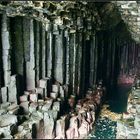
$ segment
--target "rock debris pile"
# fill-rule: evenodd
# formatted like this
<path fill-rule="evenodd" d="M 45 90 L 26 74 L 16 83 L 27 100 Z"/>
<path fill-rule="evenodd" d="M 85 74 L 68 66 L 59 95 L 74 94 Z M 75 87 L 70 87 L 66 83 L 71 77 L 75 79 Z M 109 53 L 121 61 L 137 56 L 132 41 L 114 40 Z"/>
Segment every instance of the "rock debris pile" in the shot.
<path fill-rule="evenodd" d="M 14 96 L 12 102 L 3 98 L 4 102 L 0 106 L 0 130 L 1 138 L 28 139 L 33 138 L 58 139 L 62 139 L 66 138 L 69 139 L 78 138 L 82 138 L 88 135 L 88 133 L 92 130 L 95 120 L 95 116 L 102 103 L 103 95 L 104 97 L 105 89 L 100 85 L 93 90 L 88 90 L 85 99 L 79 99 L 76 104 L 75 100 L 75 96 L 71 95 L 68 100 L 68 104 L 64 108 L 66 101 L 67 91 L 67 87 L 60 84 L 58 82 L 52 83 L 50 78 L 47 78 L 39 80 L 39 86 L 34 89 L 35 90 L 24 91 L 24 95 L 19 97 L 20 102 L 17 105 L 17 100 L 14 101 Z M 69 114 L 63 113 L 65 112 L 61 110 L 65 110 L 67 106 L 70 110 Z M 51 90 L 48 89 L 48 85 L 51 86 Z M 5 90 L 2 88 L 3 92 Z"/>

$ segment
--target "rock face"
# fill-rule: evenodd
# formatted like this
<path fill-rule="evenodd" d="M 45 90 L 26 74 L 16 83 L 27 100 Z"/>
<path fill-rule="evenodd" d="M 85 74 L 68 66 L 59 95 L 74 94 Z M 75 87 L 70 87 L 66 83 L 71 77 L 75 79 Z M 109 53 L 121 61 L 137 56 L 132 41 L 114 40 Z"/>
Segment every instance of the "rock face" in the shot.
<path fill-rule="evenodd" d="M 139 137 L 140 120 L 139 111 L 139 102 L 140 98 L 139 85 L 136 83 L 140 80 L 138 79 L 137 79 L 134 84 L 135 89 L 134 87 L 132 90 L 132 94 L 131 92 L 128 99 L 127 112 L 123 113 L 122 118 L 123 119 L 120 119 L 117 123 L 117 138 L 120 139 L 118 138 L 133 139 L 138 139 Z"/>
<path fill-rule="evenodd" d="M 11 76 L 10 85 L 9 83 L 8 90 L 8 101 L 11 102 L 17 102 L 17 95 L 18 97 L 17 88 L 17 81 L 16 77 L 17 79 L 16 75 L 12 75 L 14 76 Z"/>
<path fill-rule="evenodd" d="M 118 1 L 114 2 L 117 7 L 118 7 L 118 11 L 120 12 L 122 18 L 127 25 L 130 32 L 134 40 L 139 43 L 140 41 L 139 35 L 140 33 L 139 21 L 140 21 L 139 13 L 139 9 L 140 7 L 139 2 L 135 1 L 127 1 L 129 2 L 121 1 Z"/>

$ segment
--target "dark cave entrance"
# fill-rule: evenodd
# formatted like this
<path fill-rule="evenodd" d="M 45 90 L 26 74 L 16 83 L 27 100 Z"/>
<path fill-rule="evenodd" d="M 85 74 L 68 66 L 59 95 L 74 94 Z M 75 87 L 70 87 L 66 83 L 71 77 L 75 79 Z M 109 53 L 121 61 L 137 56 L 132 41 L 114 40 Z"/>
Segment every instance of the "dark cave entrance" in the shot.
<path fill-rule="evenodd" d="M 130 35 L 126 28 L 125 24 L 121 21 L 116 27 L 105 31 L 101 31 L 96 34 L 94 50 L 93 54 L 91 51 L 92 51 L 91 47 L 93 47 L 92 44 L 92 40 L 87 40 L 85 44 L 85 56 L 83 61 L 85 62 L 85 92 L 89 88 L 94 88 L 94 87 L 90 82 L 91 76 L 93 76 L 94 77 L 92 83 L 94 83 L 94 79 L 96 79 L 97 84 L 100 80 L 102 80 L 107 89 L 106 101 L 110 106 L 111 111 L 121 113 L 119 112 L 124 112 L 126 111 L 127 103 L 129 92 L 130 91 L 136 75 L 139 75 L 139 70 L 138 72 L 140 62 L 139 59 L 140 50 L 139 45 L 135 41 L 131 39 Z M 122 35 L 120 32 L 118 31 L 122 31 Z M 93 71 L 92 75 L 91 71 Z"/>

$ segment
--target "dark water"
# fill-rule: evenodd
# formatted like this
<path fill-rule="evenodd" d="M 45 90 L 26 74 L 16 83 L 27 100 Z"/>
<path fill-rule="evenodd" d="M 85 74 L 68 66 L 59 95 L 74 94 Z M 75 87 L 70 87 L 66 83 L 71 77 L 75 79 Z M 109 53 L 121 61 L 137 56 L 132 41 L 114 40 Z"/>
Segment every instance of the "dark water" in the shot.
<path fill-rule="evenodd" d="M 115 88 L 114 89 L 110 89 L 110 94 L 109 92 L 110 96 L 110 99 L 109 97 L 108 104 L 110 105 L 110 109 L 112 112 L 121 113 L 121 112 L 125 112 L 127 107 L 127 103 L 129 92 L 131 89 L 131 85 L 126 85 L 126 84 L 124 85 L 119 85 Z"/>
<path fill-rule="evenodd" d="M 131 88 L 131 85 L 120 85 L 113 89 L 110 89 L 110 97 L 108 101 L 107 102 L 110 106 L 110 110 L 113 112 L 119 113 L 124 112 L 126 111 L 127 105 L 127 101 L 129 92 Z M 96 121 L 95 126 L 95 128 L 91 133 L 89 137 L 91 138 L 89 139 L 115 139 L 116 137 L 116 123 L 115 121 L 111 121 L 111 120 L 107 118 L 103 118 L 99 117 Z"/>
<path fill-rule="evenodd" d="M 98 118 L 98 119 L 95 124 L 95 130 L 91 132 L 93 133 L 90 134 L 90 139 L 115 139 L 116 137 L 116 122 L 112 121 L 107 118 L 102 119 L 104 118 Z"/>

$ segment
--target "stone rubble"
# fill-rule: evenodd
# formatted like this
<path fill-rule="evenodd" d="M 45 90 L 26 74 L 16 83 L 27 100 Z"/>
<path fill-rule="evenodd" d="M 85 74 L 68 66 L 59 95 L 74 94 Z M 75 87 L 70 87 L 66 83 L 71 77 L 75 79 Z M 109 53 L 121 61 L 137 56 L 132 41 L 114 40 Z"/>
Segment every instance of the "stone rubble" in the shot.
<path fill-rule="evenodd" d="M 0 106 L 0 126 L 1 126 L 0 130 L 1 138 L 27 139 L 34 138 L 56 139 L 60 139 L 81 138 L 86 136 L 92 130 L 95 120 L 96 112 L 102 102 L 103 93 L 106 91 L 100 86 L 93 90 L 87 91 L 87 95 L 86 95 L 85 99 L 79 99 L 76 103 L 74 94 L 70 96 L 68 104 L 71 111 L 67 114 L 62 114 L 60 111 L 67 108 L 63 108 L 63 103 L 67 101 L 63 98 L 67 95 L 67 90 L 66 85 L 63 86 L 58 83 L 52 84 L 52 90 L 48 94 L 47 85 L 48 78 L 40 80 L 38 87 L 34 89 L 28 91 L 24 91 L 24 94 L 19 97 L 19 105 L 17 104 L 17 100 L 15 97 L 9 102 L 3 102 Z M 46 95 L 50 95 L 50 97 L 47 96 L 38 96 L 39 92 L 41 95 L 45 94 L 43 89 L 45 89 Z M 15 78 L 17 76 L 12 76 L 13 81 L 14 82 L 10 84 L 16 83 Z M 13 89 L 15 93 L 16 85 Z M 50 94 L 54 93 L 55 95 Z"/>

